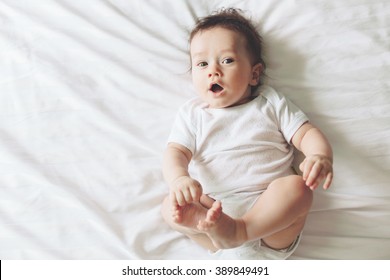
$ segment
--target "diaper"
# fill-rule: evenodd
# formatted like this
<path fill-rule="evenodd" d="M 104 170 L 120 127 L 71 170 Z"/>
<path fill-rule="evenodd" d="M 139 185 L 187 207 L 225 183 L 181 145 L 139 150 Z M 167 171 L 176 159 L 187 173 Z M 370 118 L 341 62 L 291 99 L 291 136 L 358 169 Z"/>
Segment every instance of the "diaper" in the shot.
<path fill-rule="evenodd" d="M 269 247 L 261 240 L 249 241 L 238 247 L 230 249 L 222 249 L 215 252 L 208 252 L 213 259 L 232 259 L 253 260 L 257 259 L 274 260 L 281 260 L 286 259 L 295 251 L 299 244 L 301 237 L 301 233 L 292 244 L 287 248 L 279 250 L 273 249 Z M 238 218 L 244 215 L 255 203 L 260 196 L 265 190 L 261 190 L 254 192 L 245 192 L 225 194 L 220 194 L 210 195 L 215 199 L 221 201 L 223 212 L 234 218 Z"/>
<path fill-rule="evenodd" d="M 236 192 L 230 192 L 212 193 L 208 195 L 214 199 L 221 201 L 222 205 L 223 212 L 233 218 L 238 218 L 243 216 L 247 211 L 253 207 L 257 200 L 266 189 L 265 186 L 264 188 L 256 190 Z"/>
<path fill-rule="evenodd" d="M 291 256 L 298 246 L 301 238 L 301 233 L 292 244 L 288 248 L 277 250 L 268 247 L 260 240 L 251 241 L 245 243 L 239 247 L 234 248 L 230 249 L 222 249 L 215 252 L 209 252 L 210 256 L 214 259 L 221 260 L 257 260 L 282 260 L 286 259 Z"/>

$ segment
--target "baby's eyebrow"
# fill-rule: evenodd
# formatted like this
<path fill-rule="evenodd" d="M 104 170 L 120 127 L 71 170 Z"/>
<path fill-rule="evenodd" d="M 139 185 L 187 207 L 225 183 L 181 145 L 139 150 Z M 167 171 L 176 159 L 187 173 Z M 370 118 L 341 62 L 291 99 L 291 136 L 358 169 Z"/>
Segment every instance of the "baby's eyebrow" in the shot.
<path fill-rule="evenodd" d="M 197 52 L 195 53 L 191 53 L 191 57 L 195 58 L 204 56 L 204 52 Z"/>
<path fill-rule="evenodd" d="M 224 49 L 219 52 L 221 53 L 234 53 L 238 51 L 234 48 L 227 48 L 229 49 Z"/>
<path fill-rule="evenodd" d="M 206 52 L 204 52 L 200 51 L 200 52 L 191 53 L 191 57 L 195 58 L 200 57 L 204 57 L 206 54 Z M 226 48 L 228 49 L 224 49 L 220 51 L 218 52 L 222 54 L 227 53 L 236 53 L 236 49 L 232 48 Z"/>

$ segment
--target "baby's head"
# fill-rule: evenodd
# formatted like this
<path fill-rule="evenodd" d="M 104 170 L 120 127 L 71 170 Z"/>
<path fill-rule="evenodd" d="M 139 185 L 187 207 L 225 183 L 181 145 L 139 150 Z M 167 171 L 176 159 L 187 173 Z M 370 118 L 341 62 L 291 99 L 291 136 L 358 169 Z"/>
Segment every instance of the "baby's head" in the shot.
<path fill-rule="evenodd" d="M 206 17 L 199 19 L 195 27 L 190 34 L 190 38 L 189 39 L 190 43 L 195 35 L 199 32 L 217 27 L 225 28 L 239 33 L 245 37 L 247 45 L 248 51 L 250 54 L 253 61 L 253 65 L 260 63 L 263 65 L 263 69 L 265 69 L 265 64 L 262 57 L 262 38 L 259 34 L 256 29 L 253 25 L 248 19 L 241 15 L 238 9 L 231 8 L 227 9 L 223 9 L 220 11 Z"/>
<path fill-rule="evenodd" d="M 248 101 L 247 99 L 252 97 L 254 91 L 261 83 L 261 78 L 265 65 L 262 56 L 262 39 L 251 22 L 239 13 L 236 9 L 231 8 L 222 10 L 214 14 L 200 19 L 190 34 L 190 49 L 193 80 L 198 91 L 202 92 L 206 85 L 209 92 L 214 95 L 214 99 L 223 95 L 223 97 L 228 96 L 234 91 L 235 97 L 227 103 L 217 105 L 214 107 L 225 107 L 232 106 L 244 103 Z M 201 97 L 207 97 L 207 94 L 201 95 Z"/>

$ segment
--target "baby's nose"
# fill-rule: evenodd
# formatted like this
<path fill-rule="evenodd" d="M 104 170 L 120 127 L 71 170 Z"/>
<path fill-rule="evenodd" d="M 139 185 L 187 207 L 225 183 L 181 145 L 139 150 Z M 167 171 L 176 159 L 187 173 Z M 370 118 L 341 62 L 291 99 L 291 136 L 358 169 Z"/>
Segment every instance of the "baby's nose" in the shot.
<path fill-rule="evenodd" d="M 221 75 L 221 71 L 216 67 L 212 67 L 209 72 L 208 75 L 209 78 L 216 76 L 220 77 Z"/>
<path fill-rule="evenodd" d="M 214 73 L 209 73 L 208 77 L 210 78 L 215 76 L 219 76 L 220 75 L 216 72 Z"/>

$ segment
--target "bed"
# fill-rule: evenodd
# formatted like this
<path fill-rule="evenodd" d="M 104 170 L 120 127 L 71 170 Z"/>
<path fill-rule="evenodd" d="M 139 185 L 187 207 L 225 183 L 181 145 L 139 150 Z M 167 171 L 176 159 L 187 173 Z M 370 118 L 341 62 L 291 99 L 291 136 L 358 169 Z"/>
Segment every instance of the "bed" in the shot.
<path fill-rule="evenodd" d="M 3 0 L 0 4 L 0 259 L 18 260 L 41 259 L 109 260 L 124 259 L 210 259 L 209 254 L 189 239 L 169 228 L 160 217 L 160 205 L 168 191 L 161 174 L 162 156 L 173 120 L 179 106 L 195 94 L 191 84 L 188 54 L 188 34 L 197 19 L 223 7 L 239 7 L 252 19 L 264 39 L 264 51 L 267 68 L 265 83 L 282 92 L 307 113 L 312 122 L 326 134 L 334 149 L 334 179 L 332 187 L 326 191 L 319 189 L 314 192 L 314 202 L 306 224 L 300 246 L 290 259 L 299 260 L 390 259 L 390 2 L 385 0 L 285 0 L 242 1 L 152 0 L 87 0 L 83 1 L 61 0 Z"/>

